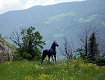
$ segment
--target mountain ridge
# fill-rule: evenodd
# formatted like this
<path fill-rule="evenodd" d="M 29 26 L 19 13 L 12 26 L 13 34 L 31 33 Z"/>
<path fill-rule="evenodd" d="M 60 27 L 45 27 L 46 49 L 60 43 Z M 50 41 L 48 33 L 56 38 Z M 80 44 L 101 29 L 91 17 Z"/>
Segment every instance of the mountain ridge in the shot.
<path fill-rule="evenodd" d="M 80 45 L 78 43 L 79 37 L 78 37 L 82 30 L 85 26 L 89 26 L 91 25 L 99 27 L 100 25 L 101 30 L 104 31 L 105 23 L 105 18 L 104 13 L 105 15 L 105 9 L 104 0 L 86 0 L 88 1 L 78 2 L 69 2 L 56 4 L 52 5 L 44 6 L 35 6 L 28 9 L 16 11 L 8 12 L 1 15 L 0 16 L 0 25 L 1 27 L 0 32 L 4 35 L 9 35 L 13 33 L 10 33 L 16 31 L 14 30 L 19 30 L 20 27 L 26 27 L 35 26 L 36 30 L 40 31 L 44 38 L 47 42 L 47 44 L 52 44 L 50 43 L 54 40 L 57 40 L 61 45 L 61 40 L 64 36 L 69 38 L 70 39 L 72 38 L 75 44 L 75 46 L 76 46 Z M 6 32 L 5 30 L 6 28 Z M 103 34 L 105 34 L 104 32 Z"/>

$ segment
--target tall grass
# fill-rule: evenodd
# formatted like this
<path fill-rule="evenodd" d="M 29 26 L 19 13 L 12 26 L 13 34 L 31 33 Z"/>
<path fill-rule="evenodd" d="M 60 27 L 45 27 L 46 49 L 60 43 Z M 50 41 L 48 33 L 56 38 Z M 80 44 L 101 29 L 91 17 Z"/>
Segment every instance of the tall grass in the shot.
<path fill-rule="evenodd" d="M 64 61 L 58 62 L 54 64 L 53 63 L 49 63 L 45 62 L 44 64 L 40 64 L 40 62 L 30 61 L 25 61 L 27 60 L 23 61 L 7 62 L 0 64 L 0 80 L 105 80 L 105 67 L 101 67 L 97 66 L 94 64 L 89 63 L 85 63 L 83 60 L 79 59 L 75 60 L 72 60 L 68 62 Z"/>

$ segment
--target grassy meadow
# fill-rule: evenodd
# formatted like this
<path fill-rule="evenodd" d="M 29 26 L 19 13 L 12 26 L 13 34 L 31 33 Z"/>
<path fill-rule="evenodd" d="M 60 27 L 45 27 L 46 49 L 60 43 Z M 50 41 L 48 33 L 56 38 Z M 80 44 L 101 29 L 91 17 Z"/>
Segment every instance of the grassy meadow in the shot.
<path fill-rule="evenodd" d="M 96 64 L 86 63 L 82 60 L 80 59 L 75 59 L 77 60 L 72 60 L 67 62 L 61 61 L 54 64 L 55 63 L 51 63 L 45 62 L 42 64 L 39 63 L 41 62 L 29 61 L 25 60 L 23 61 L 19 61 L 5 62 L 1 64 L 0 65 L 0 80 L 105 80 L 105 67 L 103 66 L 100 67 L 95 65 Z"/>

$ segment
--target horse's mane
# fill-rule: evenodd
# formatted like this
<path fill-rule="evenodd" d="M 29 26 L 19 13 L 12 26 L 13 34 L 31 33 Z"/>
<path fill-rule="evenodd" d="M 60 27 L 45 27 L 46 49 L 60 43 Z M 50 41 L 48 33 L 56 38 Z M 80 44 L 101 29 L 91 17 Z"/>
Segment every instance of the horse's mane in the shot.
<path fill-rule="evenodd" d="M 54 50 L 55 52 L 56 48 L 55 50 L 56 46 L 54 46 L 55 42 L 53 42 L 50 49 Z"/>

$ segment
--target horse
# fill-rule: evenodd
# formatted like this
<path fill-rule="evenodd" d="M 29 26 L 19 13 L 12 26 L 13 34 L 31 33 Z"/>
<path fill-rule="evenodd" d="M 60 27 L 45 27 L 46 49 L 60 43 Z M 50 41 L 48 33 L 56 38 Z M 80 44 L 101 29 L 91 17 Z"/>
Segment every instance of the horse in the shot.
<path fill-rule="evenodd" d="M 43 50 L 42 59 L 42 64 L 43 62 L 43 61 L 47 55 L 48 57 L 49 62 L 50 61 L 50 57 L 52 57 L 53 63 L 55 59 L 55 63 L 56 61 L 56 47 L 58 47 L 59 46 L 55 40 L 52 44 L 50 49 Z M 54 56 L 54 59 L 53 58 Z"/>

